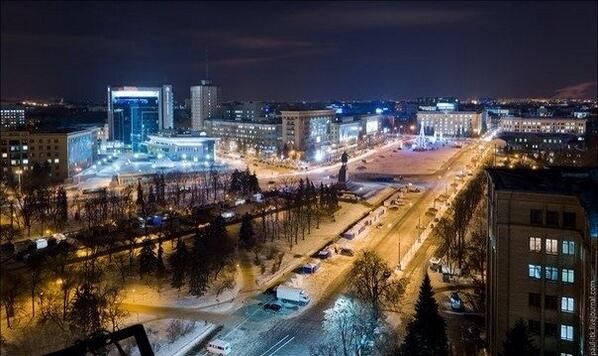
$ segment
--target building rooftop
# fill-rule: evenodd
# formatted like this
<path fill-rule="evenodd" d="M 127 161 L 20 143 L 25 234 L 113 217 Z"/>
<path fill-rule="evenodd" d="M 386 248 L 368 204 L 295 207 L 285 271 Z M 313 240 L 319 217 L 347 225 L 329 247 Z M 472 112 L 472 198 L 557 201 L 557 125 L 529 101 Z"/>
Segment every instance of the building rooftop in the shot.
<path fill-rule="evenodd" d="M 576 196 L 587 213 L 590 232 L 592 238 L 598 238 L 598 167 L 582 168 L 562 167 L 542 170 L 516 169 L 496 168 L 488 169 L 487 172 L 496 190 L 504 190 L 548 194 Z"/>

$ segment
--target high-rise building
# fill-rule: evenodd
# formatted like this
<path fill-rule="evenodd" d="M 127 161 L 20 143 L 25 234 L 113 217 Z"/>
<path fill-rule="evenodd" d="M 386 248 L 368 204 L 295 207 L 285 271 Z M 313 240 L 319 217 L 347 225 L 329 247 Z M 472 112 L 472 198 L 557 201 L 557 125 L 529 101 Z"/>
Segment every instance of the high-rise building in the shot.
<path fill-rule="evenodd" d="M 172 86 L 165 85 L 161 87 L 108 87 L 107 91 L 108 101 L 108 113 L 109 139 L 121 141 L 135 151 L 139 150 L 141 143 L 147 140 L 147 135 L 156 133 L 161 130 L 173 128 L 173 97 Z"/>
<path fill-rule="evenodd" d="M 0 109 L 1 117 L 1 128 L 7 130 L 14 130 L 22 127 L 26 125 L 25 111 L 23 108 L 4 106 Z"/>
<path fill-rule="evenodd" d="M 576 356 L 596 354 L 596 290 L 598 259 L 598 169 L 562 168 L 543 170 L 488 169 L 489 184 L 488 193 L 488 227 L 486 307 L 486 323 L 490 355 L 501 354 L 506 332 L 521 320 L 527 323 L 535 344 L 541 351 L 541 355 Z"/>
<path fill-rule="evenodd" d="M 192 129 L 197 130 L 202 130 L 204 126 L 204 121 L 217 115 L 218 101 L 218 87 L 214 85 L 210 80 L 202 80 L 200 85 L 194 86 L 191 87 L 191 117 Z"/>
<path fill-rule="evenodd" d="M 18 131 L 1 131 L 0 136 L 0 151 L 1 157 L 0 164 L 3 174 L 12 173 L 18 175 L 24 174 L 33 168 L 34 163 L 47 168 L 53 181 L 62 181 L 73 176 L 93 164 L 97 157 L 98 138 L 100 132 L 99 127 L 81 130 L 65 129 L 40 132 Z"/>

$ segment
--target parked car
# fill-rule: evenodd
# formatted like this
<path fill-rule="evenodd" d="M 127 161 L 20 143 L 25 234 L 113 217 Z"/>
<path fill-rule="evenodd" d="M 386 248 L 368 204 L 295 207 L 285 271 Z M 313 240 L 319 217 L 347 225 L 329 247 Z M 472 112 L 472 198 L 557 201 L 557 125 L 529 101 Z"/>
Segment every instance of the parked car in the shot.
<path fill-rule="evenodd" d="M 451 307 L 452 310 L 456 311 L 460 311 L 462 308 L 462 302 L 458 294 L 459 293 L 454 292 L 450 295 L 449 299 Z"/>
<path fill-rule="evenodd" d="M 281 308 L 282 307 L 278 304 L 272 303 L 266 303 L 268 304 L 264 304 L 263 308 L 265 309 L 263 310 L 270 310 L 276 312 L 278 312 Z"/>
<path fill-rule="evenodd" d="M 346 247 L 342 247 L 340 250 L 340 254 L 342 255 L 349 256 L 354 256 L 354 251 L 350 248 Z"/>
<path fill-rule="evenodd" d="M 330 257 L 331 257 L 332 254 L 330 250 L 326 249 L 322 250 L 318 253 L 318 258 L 322 259 L 326 259 Z"/>

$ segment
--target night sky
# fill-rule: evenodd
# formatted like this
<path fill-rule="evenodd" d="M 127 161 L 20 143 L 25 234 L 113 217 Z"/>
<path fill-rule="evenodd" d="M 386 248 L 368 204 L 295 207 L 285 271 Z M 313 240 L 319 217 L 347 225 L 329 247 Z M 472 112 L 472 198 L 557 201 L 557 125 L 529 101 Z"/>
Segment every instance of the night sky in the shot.
<path fill-rule="evenodd" d="M 43 98 L 58 97 L 104 101 L 106 85 L 150 85 L 173 84 L 176 100 L 189 97 L 189 87 L 205 78 L 205 51 L 209 52 L 210 78 L 220 85 L 225 100 L 273 100 L 396 99 L 423 96 L 494 97 L 551 97 L 558 96 L 595 97 L 597 76 L 597 2 L 453 3 L 337 3 L 284 2 L 274 3 L 194 3 L 190 2 L 138 3 L 45 3 L 1 2 L 1 98 Z"/>

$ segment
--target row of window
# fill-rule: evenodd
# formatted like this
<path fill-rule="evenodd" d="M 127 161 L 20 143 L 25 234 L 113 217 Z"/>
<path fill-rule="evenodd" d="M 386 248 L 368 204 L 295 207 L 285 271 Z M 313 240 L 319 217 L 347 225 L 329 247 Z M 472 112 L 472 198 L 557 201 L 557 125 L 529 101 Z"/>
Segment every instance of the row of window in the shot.
<path fill-rule="evenodd" d="M 542 265 L 528 264 L 528 276 L 533 279 L 538 279 L 538 280 L 542 278 Z M 556 267 L 546 266 L 548 267 L 544 267 L 544 276 L 546 280 L 553 281 L 558 281 L 558 268 Z M 574 269 L 569 269 L 563 268 L 561 272 L 561 281 L 565 283 L 574 283 Z"/>
<path fill-rule="evenodd" d="M 545 254 L 557 255 L 559 253 L 558 248 L 558 239 L 551 239 L 547 238 L 545 241 Z M 561 253 L 565 255 L 575 255 L 575 242 L 568 240 L 562 240 L 561 247 Z M 529 237 L 529 248 L 530 252 L 542 252 L 542 238 L 536 237 Z"/>
<path fill-rule="evenodd" d="M 560 311 L 569 313 L 573 313 L 575 310 L 575 301 L 573 297 L 560 297 Z M 559 309 L 559 297 L 555 296 L 545 295 L 544 298 L 544 308 L 546 309 L 555 310 Z M 529 305 L 535 307 L 541 307 L 541 295 L 538 293 L 529 293 Z"/>
<path fill-rule="evenodd" d="M 574 341 L 574 328 L 572 325 L 560 324 L 560 332 L 557 324 L 549 323 L 544 323 L 544 335 L 549 336 L 560 337 L 561 340 L 568 341 Z M 528 320 L 529 331 L 536 334 L 540 334 L 541 322 L 536 320 Z"/>
<path fill-rule="evenodd" d="M 544 218 L 543 210 L 537 209 L 530 209 L 530 225 L 542 225 L 553 226 L 557 227 L 560 226 L 560 215 L 558 211 L 553 211 L 547 210 Z M 563 212 L 562 221 L 562 226 L 569 228 L 576 228 L 576 214 L 572 212 Z"/>

